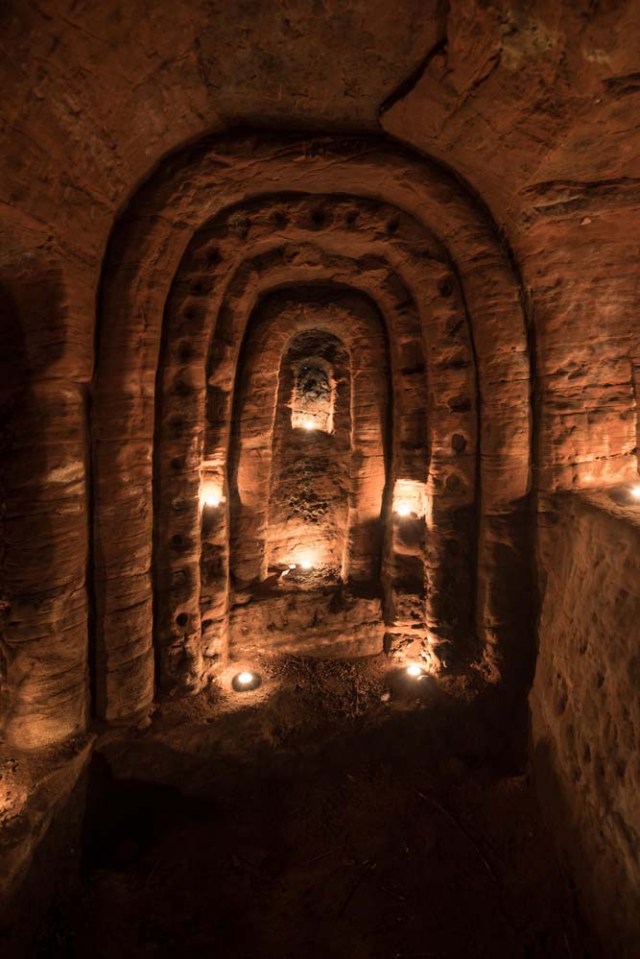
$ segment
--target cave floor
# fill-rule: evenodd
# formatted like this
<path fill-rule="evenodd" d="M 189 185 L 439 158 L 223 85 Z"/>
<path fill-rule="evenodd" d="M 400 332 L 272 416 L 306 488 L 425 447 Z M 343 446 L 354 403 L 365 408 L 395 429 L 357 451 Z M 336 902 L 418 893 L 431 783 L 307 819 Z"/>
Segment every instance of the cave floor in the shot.
<path fill-rule="evenodd" d="M 418 692 L 397 684 L 390 697 L 381 671 L 373 664 L 292 662 L 261 695 L 224 703 L 214 691 L 160 708 L 150 728 L 126 736 L 109 733 L 100 738 L 90 774 L 84 865 L 78 887 L 62 891 L 38 941 L 35 956 L 96 957 L 281 957 L 347 957 L 351 959 L 441 957 L 574 958 L 592 956 L 567 880 L 558 865 L 538 813 L 528 775 L 497 749 L 495 723 L 477 701 L 448 695 L 426 681 Z"/>

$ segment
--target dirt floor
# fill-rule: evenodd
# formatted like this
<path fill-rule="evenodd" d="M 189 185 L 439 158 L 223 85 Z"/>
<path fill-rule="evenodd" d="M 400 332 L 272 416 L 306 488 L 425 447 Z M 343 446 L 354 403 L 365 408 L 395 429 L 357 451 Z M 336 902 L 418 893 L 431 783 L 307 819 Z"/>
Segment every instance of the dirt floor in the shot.
<path fill-rule="evenodd" d="M 125 737 L 111 733 L 101 737 L 91 770 L 82 875 L 75 886 L 60 890 L 32 954 L 37 957 L 201 957 L 403 959 L 422 957 L 544 959 L 596 956 L 579 921 L 568 881 L 558 866 L 540 820 L 527 773 L 514 767 L 512 754 L 504 750 L 504 717 L 468 691 L 386 673 L 381 663 L 287 661 L 262 667 L 267 682 L 256 692 L 238 694 L 212 689 L 190 700 L 161 706 L 150 728 Z"/>

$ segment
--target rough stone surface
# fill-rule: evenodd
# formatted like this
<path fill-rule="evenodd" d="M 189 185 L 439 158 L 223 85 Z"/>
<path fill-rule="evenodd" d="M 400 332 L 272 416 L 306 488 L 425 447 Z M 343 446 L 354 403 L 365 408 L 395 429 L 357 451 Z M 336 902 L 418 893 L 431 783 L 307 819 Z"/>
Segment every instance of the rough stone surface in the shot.
<path fill-rule="evenodd" d="M 473 416 L 476 375 L 481 399 L 481 520 L 478 532 L 480 577 L 476 627 L 489 671 L 504 675 L 526 656 L 526 649 L 507 655 L 500 636 L 518 624 L 524 608 L 519 593 L 527 588 L 520 518 L 529 488 L 530 439 L 527 341 L 516 279 L 494 233 L 473 200 L 449 176 L 414 157 L 370 140 L 327 139 L 282 141 L 258 138 L 214 143 L 205 151 L 188 151 L 144 188 L 115 233 L 105 268 L 97 382 L 94 396 L 98 630 L 100 712 L 111 719 L 132 717 L 149 709 L 152 693 L 151 634 L 144 635 L 152 600 L 152 515 L 150 510 L 154 424 L 158 410 L 153 394 L 162 342 L 168 345 L 171 364 L 157 423 L 162 433 L 188 439 L 181 456 L 161 455 L 159 463 L 183 464 L 194 482 L 204 409 L 202 353 L 208 329 L 216 330 L 209 363 L 209 382 L 220 405 L 204 452 L 207 462 L 223 468 L 227 457 L 232 392 L 242 333 L 252 303 L 242 286 L 268 272 L 267 287 L 311 281 L 318 256 L 303 245 L 300 261 L 292 244 L 239 272 L 240 286 L 222 281 L 267 233 L 300 241 L 301 235 L 327 233 L 332 256 L 351 248 L 378 281 L 381 259 L 370 254 L 395 249 L 396 233 L 408 295 L 391 275 L 379 301 L 391 296 L 398 320 L 388 327 L 401 415 L 395 434 L 397 475 L 413 475 L 426 451 L 435 447 L 427 489 L 446 510 L 466 505 L 475 480 L 473 460 L 459 460 L 451 442 L 462 412 L 468 422 Z M 199 521 L 193 487 L 185 511 L 174 518 L 183 528 L 160 538 L 193 565 L 181 578 L 195 600 Z M 307 209 L 250 214 L 224 205 L 247 192 L 268 198 L 283 190 L 306 194 Z M 397 208 L 379 233 L 371 216 L 341 217 L 342 195 L 385 192 L 385 208 Z M 432 436 L 425 438 L 416 356 L 424 347 L 438 412 L 426 419 Z M 180 657 L 190 673 L 199 673 L 198 652 L 189 636 Z M 465 527 L 465 518 L 443 515 L 443 528 L 452 523 L 452 543 Z M 124 544 L 112 520 L 116 513 L 134 538 Z M 407 339 L 413 303 L 419 304 L 414 343 Z M 176 395 L 189 409 L 170 414 Z M 473 326 L 473 354 L 470 358 L 466 324 Z M 464 570 L 469 553 L 452 548 Z M 329 186 L 338 195 L 337 207 L 325 200 Z M 168 318 L 170 333 L 162 337 L 162 315 Z M 412 219 L 401 212 L 408 204 L 416 209 Z M 174 343 L 182 371 L 173 368 Z M 435 253 L 435 271 L 430 268 L 429 246 Z M 194 336 L 185 354 L 179 343 Z M 509 569 L 510 588 L 499 585 Z M 173 498 L 161 495 L 163 510 Z M 347 232 L 342 244 L 332 234 Z"/>
<path fill-rule="evenodd" d="M 541 613 L 538 660 L 532 698 L 534 765 L 543 804 L 579 888 L 586 911 L 599 931 L 605 954 L 631 958 L 637 956 L 640 945 L 640 707 L 638 692 L 640 661 L 640 505 L 631 505 L 627 492 L 558 498 L 546 505 L 540 538 L 545 584 Z"/>
<path fill-rule="evenodd" d="M 637 480 L 640 439 L 640 110 L 638 1 L 402 0 L 280 0 L 272 4 L 110 0 L 104 3 L 9 0 L 2 7 L 0 206 L 0 734 L 16 748 L 40 748 L 86 729 L 92 710 L 116 723 L 138 722 L 153 708 L 157 659 L 169 648 L 185 692 L 198 690 L 207 667 L 229 651 L 229 619 L 245 617 L 250 605 L 232 603 L 231 500 L 202 517 L 201 478 L 224 487 L 235 389 L 244 333 L 262 300 L 280 286 L 341 283 L 372 299 L 389 332 L 387 387 L 395 417 L 384 468 L 408 476 L 425 469 L 429 509 L 414 528 L 387 518 L 380 596 L 349 596 L 343 627 L 357 631 L 356 620 L 384 622 L 386 649 L 407 651 L 423 633 L 437 661 L 465 671 L 470 663 L 521 700 L 532 673 L 535 563 L 544 594 L 542 656 L 535 696 L 538 730 L 547 728 L 568 807 L 578 809 L 581 782 L 569 784 L 569 733 L 547 700 L 555 690 L 550 637 L 558 635 L 559 672 L 570 690 L 607 669 L 573 655 L 566 618 L 579 615 L 566 600 L 575 590 L 601 632 L 600 651 L 624 641 L 634 564 L 613 566 L 604 545 L 636 534 L 613 509 L 601 515 L 584 504 L 562 507 L 561 536 L 547 538 L 548 511 L 543 504 L 538 557 L 532 548 L 533 496 L 602 489 Z M 603 834 L 625 864 L 623 829 L 637 830 L 637 811 L 624 792 L 624 813 L 584 819 L 587 846 Z M 585 559 L 588 528 L 607 575 L 607 603 L 592 609 L 599 586 Z M 590 791 L 602 811 L 616 792 L 617 756 Z M 610 915 L 624 928 L 630 865 Z M 325 587 L 305 595 L 300 614 L 312 623 Z M 368 538 L 359 542 L 346 531 L 347 551 L 362 560 Z M 289 592 L 280 581 L 273 595 L 275 612 Z M 606 916 L 606 906 L 586 891 L 594 915 Z M 607 692 L 611 728 L 619 707 Z"/>
<path fill-rule="evenodd" d="M 589 489 L 631 479 L 636 473 L 636 422 L 632 367 L 640 351 L 640 329 L 633 318 L 638 313 L 637 254 L 640 237 L 640 125 L 638 121 L 640 20 L 636 1 L 600 5 L 542 0 L 525 5 L 507 1 L 453 0 L 447 6 L 445 40 L 425 62 L 411 89 L 385 105 L 380 122 L 387 132 L 454 167 L 486 203 L 509 241 L 522 277 L 528 300 L 536 363 L 539 478 L 542 489 Z"/>

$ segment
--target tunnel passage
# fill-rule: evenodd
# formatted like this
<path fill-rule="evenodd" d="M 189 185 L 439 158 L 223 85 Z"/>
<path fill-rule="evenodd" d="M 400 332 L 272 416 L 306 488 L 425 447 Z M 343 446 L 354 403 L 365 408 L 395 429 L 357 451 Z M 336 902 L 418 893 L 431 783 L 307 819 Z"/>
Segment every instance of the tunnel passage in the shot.
<path fill-rule="evenodd" d="M 157 597 L 157 639 L 161 661 L 160 679 L 167 688 L 195 689 L 230 651 L 230 627 L 245 637 L 242 648 L 256 652 L 249 637 L 268 631 L 271 648 L 282 648 L 273 638 L 281 633 L 290 643 L 296 615 L 282 594 L 273 620 L 264 601 L 250 605 L 234 588 L 236 584 L 262 583 L 266 574 L 264 542 L 265 510 L 256 510 L 226 487 L 233 429 L 243 424 L 235 399 L 245 389 L 241 364 L 242 348 L 252 354 L 251 321 L 265 296 L 285 286 L 325 285 L 325 312 L 336 309 L 341 285 L 368 298 L 380 320 L 360 329 L 358 345 L 351 355 L 381 354 L 374 364 L 381 374 L 387 349 L 394 416 L 389 441 L 393 496 L 387 497 L 385 549 L 388 555 L 376 590 L 323 599 L 298 620 L 295 647 L 299 652 L 333 648 L 356 654 L 419 646 L 431 660 L 437 643 L 446 644 L 450 660 L 460 654 L 472 631 L 472 556 L 476 535 L 476 370 L 464 305 L 441 245 L 411 218 L 379 204 L 329 195 L 320 197 L 277 195 L 224 210 L 198 233 L 178 270 L 167 310 L 166 348 L 160 359 L 160 432 L 156 453 L 156 498 L 159 520 L 155 559 L 161 585 Z M 251 422 L 257 437 L 240 464 L 245 500 L 268 501 L 272 422 L 266 405 Z M 433 493 L 428 517 L 422 509 L 401 520 L 393 505 L 394 491 L 413 486 L 425 491 L 430 481 Z M 332 319 L 338 335 L 353 337 L 354 318 L 362 309 Z M 199 510 L 203 488 L 217 487 L 219 508 Z M 196 447 L 200 458 L 200 501 L 195 494 L 192 454 Z M 262 376 L 273 385 L 278 377 L 278 350 Z M 356 563 L 371 564 L 366 537 L 353 557 Z M 282 318 L 275 334 L 285 339 L 298 320 Z M 453 432 L 462 442 L 457 450 L 440 448 Z M 198 619 L 204 624 L 201 638 L 183 629 Z M 246 259 L 229 263 L 227 250 L 239 246 Z M 439 406 L 427 417 L 429 387 L 435 392 Z M 257 351 L 264 362 L 269 358 L 270 341 L 265 338 Z M 287 232 L 297 245 L 281 243 L 284 222 L 291 224 Z M 176 495 L 182 504 L 179 514 L 166 508 Z M 430 562 L 426 554 L 424 523 L 429 523 Z M 231 545 L 236 555 L 235 571 L 230 568 Z M 365 515 L 380 517 L 379 505 Z M 250 223 L 252 243 L 244 251 Z M 384 602 L 374 595 L 384 587 Z M 200 442 L 201 416 L 206 423 Z M 380 329 L 387 345 L 381 350 Z"/>
<path fill-rule="evenodd" d="M 267 647 L 298 652 L 370 653 L 381 650 L 384 623 L 381 587 L 381 552 L 385 528 L 384 497 L 388 461 L 389 377 L 386 335 L 382 318 L 368 297 L 331 285 L 317 288 L 292 288 L 270 294 L 257 306 L 238 367 L 230 481 L 232 606 L 230 650 L 248 653 L 264 646 L 259 637 L 268 636 Z M 310 418 L 314 412 L 323 416 L 320 424 Z M 309 391 L 301 395 L 301 381 Z M 267 593 L 264 582 L 274 584 Z"/>
<path fill-rule="evenodd" d="M 391 656 L 419 656 L 429 669 L 463 671 L 478 667 L 488 680 L 521 673 L 531 654 L 522 636 L 529 589 L 525 510 L 529 479 L 529 410 L 527 345 L 517 283 L 484 213 L 444 171 L 423 159 L 372 140 L 261 140 L 218 141 L 176 158 L 142 188 L 114 232 L 104 270 L 94 414 L 96 658 L 98 714 L 118 723 L 144 714 L 153 700 L 156 676 L 162 691 L 194 692 L 266 628 L 268 642 L 328 655 L 386 650 Z M 305 440 L 291 424 L 295 366 L 283 362 L 296 334 L 316 331 L 336 338 L 332 357 L 313 348 L 335 390 L 332 430 L 317 430 L 318 449 L 333 445 L 327 462 L 337 484 L 332 492 L 331 584 L 322 603 L 289 638 L 275 607 L 295 594 L 311 597 L 310 577 L 289 553 L 293 534 L 281 517 L 288 478 L 281 464 Z M 358 397 L 383 384 L 386 394 L 368 425 Z M 330 320 L 346 297 L 353 298 L 348 317 Z M 364 373 L 372 349 L 385 358 Z M 252 407 L 251 397 L 262 391 L 268 401 Z M 348 379 L 350 426 L 343 403 Z M 368 311 L 370 329 L 357 332 Z M 321 287 L 325 303 L 312 306 Z M 306 326 L 295 318 L 315 313 Z"/>

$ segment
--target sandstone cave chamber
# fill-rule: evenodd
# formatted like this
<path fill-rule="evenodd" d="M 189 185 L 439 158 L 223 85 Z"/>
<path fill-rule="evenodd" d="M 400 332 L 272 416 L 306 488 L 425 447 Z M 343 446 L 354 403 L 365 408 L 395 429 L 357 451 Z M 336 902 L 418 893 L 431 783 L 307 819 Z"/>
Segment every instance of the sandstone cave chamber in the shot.
<path fill-rule="evenodd" d="M 394 959 L 635 959 L 640 953 L 640 270 L 640 2 L 400 1 L 397 5 L 348 0 L 266 2 L 10 0 L 1 18 L 3 79 L 0 235 L 0 948 L 6 957 L 162 957 Z"/>

